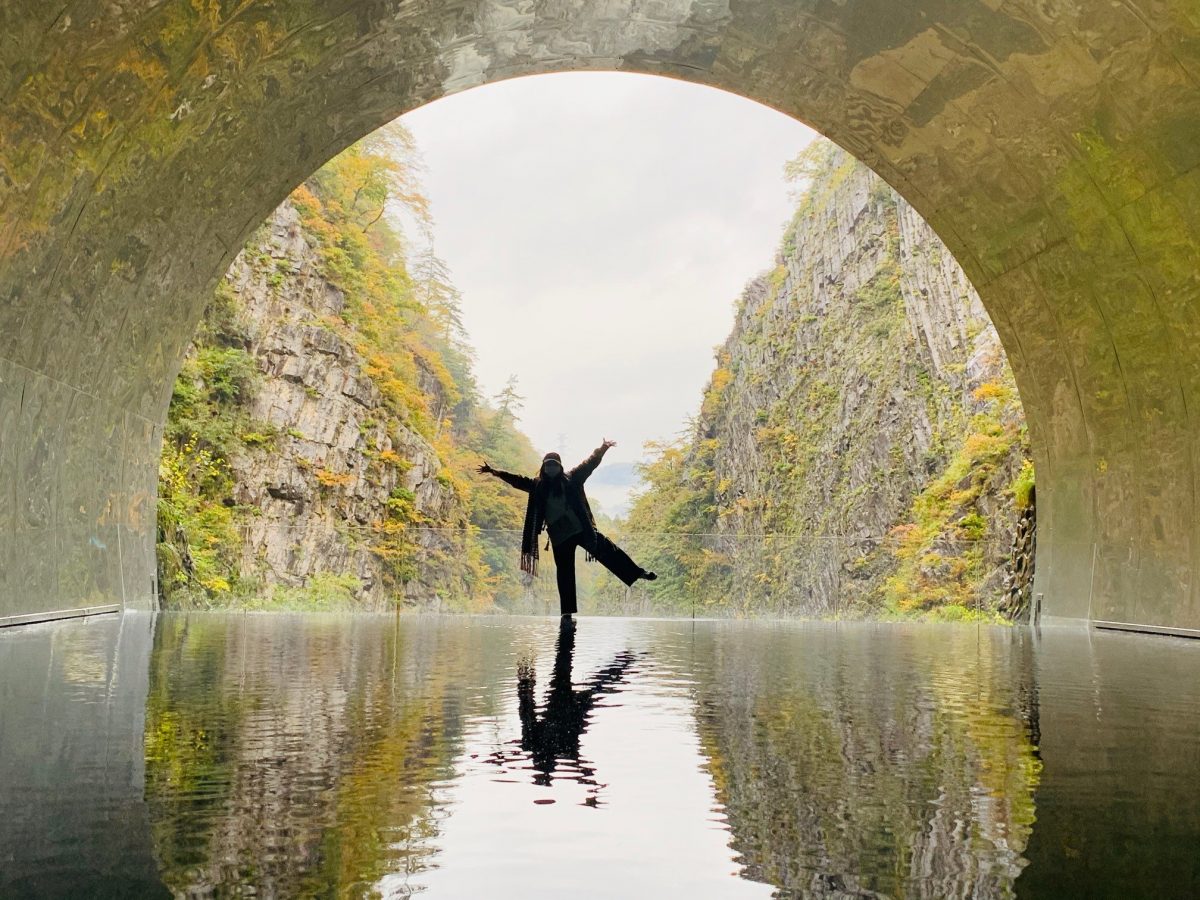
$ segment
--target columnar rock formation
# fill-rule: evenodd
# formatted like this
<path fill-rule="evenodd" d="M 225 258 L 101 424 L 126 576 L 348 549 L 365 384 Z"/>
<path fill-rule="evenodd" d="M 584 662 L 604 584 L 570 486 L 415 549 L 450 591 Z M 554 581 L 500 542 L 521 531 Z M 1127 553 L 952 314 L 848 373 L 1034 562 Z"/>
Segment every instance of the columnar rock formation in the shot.
<path fill-rule="evenodd" d="M 652 486 L 633 510 L 635 531 L 682 530 L 714 534 L 708 554 L 688 564 L 687 584 L 705 589 L 707 602 L 816 615 L 867 615 L 955 609 L 954 614 L 997 608 L 1019 505 L 1013 487 L 1028 465 L 1023 414 L 999 338 L 961 268 L 921 217 L 867 169 L 828 143 L 818 142 L 801 157 L 810 181 L 782 241 L 775 270 L 752 281 L 740 299 L 734 328 L 722 347 L 691 439 L 675 472 L 649 472 Z M 717 558 L 729 568 L 720 579 L 709 576 Z M 681 523 L 681 495 L 696 500 Z"/>
<path fill-rule="evenodd" d="M 351 576 L 356 582 L 350 592 L 360 606 L 381 608 L 399 602 L 436 603 L 438 587 L 463 595 L 462 572 L 455 571 L 453 555 L 462 553 L 467 520 L 465 507 L 444 477 L 445 463 L 425 438 L 392 416 L 361 354 L 337 328 L 347 298 L 325 275 L 316 250 L 305 237 L 296 208 L 289 202 L 280 206 L 234 263 L 224 281 L 223 298 L 233 311 L 241 338 L 259 374 L 247 389 L 243 410 L 250 423 L 237 452 L 229 456 L 233 487 L 230 499 L 250 512 L 236 519 L 240 546 L 239 577 L 253 580 L 266 595 L 278 586 L 303 587 L 316 575 Z M 388 503 L 400 493 L 408 500 L 415 517 L 436 527 L 413 530 L 414 552 L 426 557 L 402 587 L 385 579 L 383 561 L 374 550 L 380 526 L 389 518 Z M 176 565 L 169 552 L 159 551 L 166 566 L 164 592 L 169 597 Z M 425 373 L 419 388 L 436 399 L 443 391 L 437 379 Z M 181 558 L 186 552 L 186 537 L 162 536 L 179 546 Z"/>

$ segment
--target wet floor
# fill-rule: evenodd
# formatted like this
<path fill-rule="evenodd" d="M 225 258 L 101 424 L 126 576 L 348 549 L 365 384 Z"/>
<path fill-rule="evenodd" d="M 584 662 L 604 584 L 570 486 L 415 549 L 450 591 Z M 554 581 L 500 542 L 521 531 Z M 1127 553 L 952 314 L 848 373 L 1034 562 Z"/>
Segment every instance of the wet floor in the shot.
<path fill-rule="evenodd" d="M 318 896 L 468 898 L 787 898 L 1200 897 L 1200 643 L 1135 635 L 963 626 L 705 622 L 585 618 L 561 628 L 557 619 L 133 615 L 0 632 L 0 897 Z"/>

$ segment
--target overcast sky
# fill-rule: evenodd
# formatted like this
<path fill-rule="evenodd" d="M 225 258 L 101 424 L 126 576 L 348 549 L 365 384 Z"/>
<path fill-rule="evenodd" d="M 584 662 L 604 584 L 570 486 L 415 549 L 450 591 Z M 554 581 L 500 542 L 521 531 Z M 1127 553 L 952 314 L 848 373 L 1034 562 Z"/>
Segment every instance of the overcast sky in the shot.
<path fill-rule="evenodd" d="M 569 468 L 607 437 L 617 442 L 605 465 L 641 460 L 645 441 L 675 436 L 694 412 L 714 363 L 712 350 L 730 331 L 734 303 L 748 279 L 769 266 L 791 208 L 782 166 L 813 138 L 813 131 L 786 116 L 735 95 L 664 78 L 612 73 L 572 73 L 516 79 L 471 90 L 430 104 L 405 116 L 427 166 L 426 184 L 435 220 L 436 252 L 446 261 L 463 296 L 464 321 L 477 355 L 477 376 L 486 395 L 496 394 L 512 374 L 525 401 L 520 423 L 540 453 L 557 448 Z M 588 485 L 606 511 L 622 506 L 626 490 Z"/>

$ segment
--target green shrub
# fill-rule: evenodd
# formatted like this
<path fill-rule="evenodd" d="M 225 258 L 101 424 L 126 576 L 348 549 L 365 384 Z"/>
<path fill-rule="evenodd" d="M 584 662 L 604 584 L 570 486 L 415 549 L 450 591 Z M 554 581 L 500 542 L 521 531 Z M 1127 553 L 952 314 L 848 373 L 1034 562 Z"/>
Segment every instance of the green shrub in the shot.
<path fill-rule="evenodd" d="M 258 373 L 254 358 L 245 350 L 234 347 L 224 348 L 204 347 L 197 354 L 198 368 L 211 396 L 217 403 L 240 403 L 245 399 Z"/>
<path fill-rule="evenodd" d="M 363 585 L 359 578 L 351 574 L 318 573 L 309 578 L 306 584 L 296 587 L 276 587 L 269 599 L 252 604 L 251 608 L 263 608 L 314 611 L 339 611 L 352 609 L 355 605 L 357 595 L 362 591 Z"/>
<path fill-rule="evenodd" d="M 1026 459 L 1013 482 L 1012 489 L 1016 506 L 1020 509 L 1025 509 L 1030 505 L 1035 484 L 1035 473 L 1032 461 Z"/>
<path fill-rule="evenodd" d="M 241 439 L 244 444 L 254 447 L 261 447 L 273 445 L 276 435 L 268 432 L 252 431 L 241 433 Z"/>
<path fill-rule="evenodd" d="M 987 529 L 987 522 L 979 512 L 972 510 L 957 521 L 956 526 L 962 537 L 971 540 L 979 540 L 983 538 Z"/>

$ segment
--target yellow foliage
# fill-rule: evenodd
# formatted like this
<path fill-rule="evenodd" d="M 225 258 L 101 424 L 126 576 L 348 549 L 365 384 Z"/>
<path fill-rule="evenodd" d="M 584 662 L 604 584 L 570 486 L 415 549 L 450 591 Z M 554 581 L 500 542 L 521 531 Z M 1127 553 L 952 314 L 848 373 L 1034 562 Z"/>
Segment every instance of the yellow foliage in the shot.
<path fill-rule="evenodd" d="M 998 382 L 990 381 L 980 385 L 974 390 L 972 395 L 975 400 L 980 402 L 998 400 L 1002 402 L 1009 402 L 1013 397 L 1013 392 L 1011 388 Z"/>
<path fill-rule="evenodd" d="M 327 487 L 345 487 L 353 483 L 354 477 L 352 473 L 336 473 L 324 468 L 316 469 L 315 474 L 320 484 Z"/>
<path fill-rule="evenodd" d="M 534 462 L 532 449 L 512 421 L 487 407 L 474 393 L 469 351 L 461 333 L 456 296 L 446 271 L 432 267 L 417 283 L 409 272 L 405 240 L 384 210 L 398 200 L 424 229 L 429 223 L 428 202 L 421 193 L 412 142 L 401 126 L 390 126 L 335 157 L 290 194 L 306 239 L 319 256 L 321 275 L 341 290 L 346 300 L 340 313 L 307 319 L 340 336 L 362 356 L 364 372 L 381 394 L 385 409 L 362 427 L 363 437 L 378 451 L 364 477 L 392 485 L 381 519 L 361 543 L 382 561 L 385 581 L 394 588 L 426 571 L 456 607 L 487 608 L 496 592 L 505 590 L 495 568 L 506 569 L 509 558 L 497 562 L 468 523 L 468 515 L 490 530 L 519 529 L 525 501 L 497 481 L 472 477 L 481 453 L 509 468 Z M 201 442 L 182 447 L 177 439 L 163 453 L 159 511 L 165 534 L 183 530 L 196 563 L 195 574 L 185 573 L 188 588 L 202 584 L 209 593 L 245 596 L 256 588 L 239 572 L 241 544 L 236 525 L 245 511 L 228 502 L 231 470 Z M 287 36 L 250 17 L 243 20 L 215 0 L 197 0 L 177 24 L 179 33 L 208 26 L 219 33 L 191 63 L 229 74 L 261 58 Z M 455 500 L 435 524 L 445 527 L 447 545 L 429 548 L 418 544 L 413 529 L 426 521 L 412 492 L 394 478 L 412 466 L 382 435 L 396 441 L 401 425 L 419 433 L 433 448 L 441 464 L 435 480 Z M 322 489 L 347 488 L 359 475 L 334 471 L 319 462 L 296 456 L 295 466 L 314 475 Z M 232 431 L 239 453 L 266 443 L 267 431 L 245 424 Z M 142 79 L 158 77 L 156 58 L 134 53 L 126 62 L 126 71 Z M 265 274 L 277 280 L 291 277 L 257 250 Z M 101 120 L 86 127 L 111 127 Z M 200 422 L 220 419 L 205 413 Z"/>
<path fill-rule="evenodd" d="M 1004 440 L 1003 436 L 978 433 L 973 433 L 967 437 L 964 446 L 965 452 L 975 459 L 979 459 L 1006 450 L 1010 442 Z"/>
<path fill-rule="evenodd" d="M 289 198 L 303 218 L 313 216 L 320 210 L 321 206 L 320 200 L 314 195 L 307 185 L 302 183 L 293 190 Z"/>

